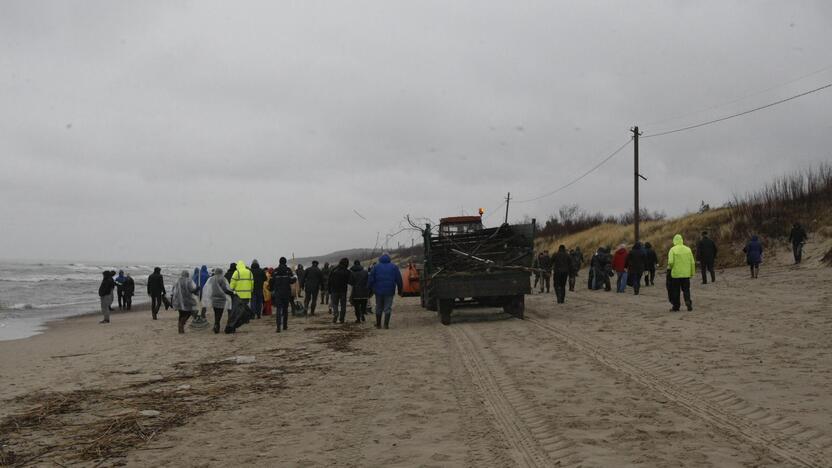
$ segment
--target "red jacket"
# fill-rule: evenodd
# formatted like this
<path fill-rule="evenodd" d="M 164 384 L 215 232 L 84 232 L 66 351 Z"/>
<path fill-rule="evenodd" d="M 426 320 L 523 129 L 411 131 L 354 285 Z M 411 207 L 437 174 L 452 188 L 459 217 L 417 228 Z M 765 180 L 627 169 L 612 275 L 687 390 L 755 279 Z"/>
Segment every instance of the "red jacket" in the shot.
<path fill-rule="evenodd" d="M 627 249 L 621 248 L 615 252 L 613 259 L 612 264 L 613 269 L 617 272 L 622 272 L 626 271 L 626 261 L 628 253 Z"/>

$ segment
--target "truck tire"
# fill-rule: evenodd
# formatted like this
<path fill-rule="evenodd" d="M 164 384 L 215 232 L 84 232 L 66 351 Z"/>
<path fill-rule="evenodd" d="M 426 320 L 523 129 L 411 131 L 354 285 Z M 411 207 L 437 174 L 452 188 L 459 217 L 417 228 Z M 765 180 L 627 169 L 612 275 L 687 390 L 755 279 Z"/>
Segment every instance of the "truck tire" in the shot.
<path fill-rule="evenodd" d="M 503 307 L 505 313 L 512 315 L 522 320 L 524 317 L 524 303 L 525 295 L 518 295 L 514 296 L 507 297 Z"/>
<path fill-rule="evenodd" d="M 437 301 L 439 302 L 438 306 L 440 321 L 443 325 L 450 325 L 451 321 L 450 317 L 453 309 L 453 299 L 444 299 Z"/>

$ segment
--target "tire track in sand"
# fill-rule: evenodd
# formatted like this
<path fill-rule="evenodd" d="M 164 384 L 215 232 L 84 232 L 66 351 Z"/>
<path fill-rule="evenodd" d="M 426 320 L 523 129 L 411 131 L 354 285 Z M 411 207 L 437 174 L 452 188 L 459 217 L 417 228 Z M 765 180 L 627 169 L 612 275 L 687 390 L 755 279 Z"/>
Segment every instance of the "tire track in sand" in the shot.
<path fill-rule="evenodd" d="M 627 376 L 664 396 L 693 414 L 726 432 L 737 436 L 756 446 L 768 450 L 777 456 L 797 466 L 822 468 L 832 466 L 832 461 L 826 457 L 823 450 L 832 447 L 832 441 L 823 433 L 795 422 L 776 417 L 763 408 L 753 406 L 732 393 L 699 383 L 696 379 L 675 375 L 672 369 L 643 357 L 625 357 L 620 350 L 613 351 L 597 340 L 577 335 L 556 324 L 532 317 L 527 313 L 525 320 L 553 335 L 577 350 L 591 357 L 609 369 Z"/>
<path fill-rule="evenodd" d="M 458 354 L 484 400 L 485 406 L 493 416 L 496 425 L 506 442 L 510 445 L 519 465 L 529 467 L 570 466 L 575 453 L 572 449 L 574 443 L 551 430 L 547 422 L 535 409 L 518 389 L 516 385 L 505 373 L 502 366 L 492 352 L 488 351 L 480 338 L 474 333 L 467 330 L 468 325 L 459 324 L 447 328 L 456 346 Z"/>

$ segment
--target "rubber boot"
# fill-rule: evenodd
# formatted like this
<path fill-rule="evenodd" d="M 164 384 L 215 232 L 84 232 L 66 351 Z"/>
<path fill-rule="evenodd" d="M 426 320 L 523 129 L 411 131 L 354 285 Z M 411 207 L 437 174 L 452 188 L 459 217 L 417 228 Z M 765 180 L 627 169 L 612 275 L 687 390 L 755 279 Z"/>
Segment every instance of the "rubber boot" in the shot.
<path fill-rule="evenodd" d="M 692 311 L 693 309 L 692 302 L 690 301 L 686 301 L 685 303 L 688 311 Z"/>
<path fill-rule="evenodd" d="M 385 314 L 384 319 L 384 329 L 389 329 L 389 324 L 391 316 L 391 314 Z"/>
<path fill-rule="evenodd" d="M 378 329 L 382 328 L 381 327 L 381 314 L 376 314 L 376 322 L 375 327 Z"/>

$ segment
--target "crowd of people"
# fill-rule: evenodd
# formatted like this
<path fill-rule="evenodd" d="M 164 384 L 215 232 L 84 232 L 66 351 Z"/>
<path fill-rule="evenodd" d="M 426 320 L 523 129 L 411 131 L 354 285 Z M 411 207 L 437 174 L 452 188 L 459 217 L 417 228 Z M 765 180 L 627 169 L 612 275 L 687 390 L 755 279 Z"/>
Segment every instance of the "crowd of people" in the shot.
<path fill-rule="evenodd" d="M 193 318 L 193 327 L 208 326 L 207 313 L 209 307 L 213 312 L 213 331 L 220 334 L 222 317 L 226 315 L 225 333 L 233 333 L 243 320 L 248 320 L 246 310 L 254 320 L 276 313 L 276 332 L 287 330 L 289 312 L 314 316 L 318 304 L 327 306 L 333 323 L 345 323 L 348 302 L 354 307 L 355 323 L 365 322 L 366 315 L 372 311 L 368 302 L 375 295 L 375 328 L 389 328 L 394 296 L 402 293 L 402 277 L 398 267 L 392 263 L 389 255 L 384 254 L 366 270 L 358 259 L 351 264 L 346 257 L 333 267 L 327 263 L 321 268 L 316 260 L 308 269 L 299 264 L 292 270 L 283 256 L 276 267 L 262 268 L 256 258 L 248 266 L 242 261 L 231 263 L 225 272 L 220 267 L 209 271 L 206 264 L 192 272 L 182 271 L 168 298 L 161 269 L 157 266 L 147 280 L 147 293 L 151 300 L 151 318 L 157 320 L 161 306 L 179 311 L 178 332 L 184 334 L 187 321 Z M 613 252 L 610 247 L 599 247 L 589 260 L 588 289 L 611 291 L 614 277 L 616 293 L 624 293 L 630 286 L 635 296 L 640 294 L 642 279 L 645 287 L 653 286 L 660 258 L 650 242 L 635 242 L 629 250 L 623 243 Z M 683 300 L 688 312 L 694 309 L 689 285 L 699 262 L 702 285 L 716 281 L 715 264 L 719 249 L 705 230 L 693 250 L 684 244 L 683 237 L 677 233 L 667 254 L 666 285 L 671 311 L 679 311 Z M 577 278 L 585 260 L 581 248 L 568 249 L 562 244 L 552 256 L 547 249 L 537 255 L 533 263 L 534 287 L 541 293 L 549 293 L 553 283 L 557 304 L 565 303 L 567 290 L 574 292 Z M 118 299 L 119 310 L 131 310 L 136 283 L 128 272 L 104 271 L 99 293 L 103 318 L 100 323 L 109 323 L 114 297 Z M 764 248 L 758 236 L 753 235 L 743 249 L 752 279 L 758 279 Z M 789 237 L 796 265 L 802 261 L 802 249 L 809 236 L 800 224 L 794 223 Z M 302 306 L 296 298 L 304 298 Z"/>
<path fill-rule="evenodd" d="M 200 328 L 208 325 L 207 314 L 209 308 L 213 313 L 213 333 L 220 333 L 222 318 L 226 317 L 225 333 L 232 333 L 244 323 L 275 313 L 276 332 L 287 331 L 289 313 L 314 316 L 320 295 L 320 304 L 328 306 L 333 323 L 345 323 L 348 301 L 354 309 L 356 323 L 365 322 L 367 313 L 372 311 L 368 303 L 375 296 L 375 327 L 389 329 L 395 295 L 402 293 L 403 282 L 398 266 L 393 264 L 389 255 L 384 254 L 366 270 L 359 260 L 350 261 L 344 257 L 332 268 L 327 262 L 321 269 L 317 260 L 308 268 L 298 265 L 294 270 L 288 266 L 286 257 L 280 258 L 276 267 L 263 268 L 255 258 L 248 266 L 243 260 L 230 264 L 227 272 L 220 268 L 209 269 L 206 265 L 194 269 L 193 274 L 183 269 L 168 295 L 160 266 L 156 267 L 147 280 L 147 293 L 151 300 L 151 318 L 156 321 L 162 307 L 178 311 L 178 333 L 184 333 L 189 320 L 193 319 L 191 327 Z M 100 323 L 108 323 L 113 299 L 113 290 L 118 289 L 119 304 L 129 310 L 135 287 L 134 279 L 120 271 L 116 279 L 114 271 L 105 271 L 99 291 L 104 318 Z M 304 298 L 301 306 L 298 298 Z"/>
<path fill-rule="evenodd" d="M 639 295 L 643 281 L 645 286 L 653 286 L 660 258 L 650 242 L 636 242 L 628 249 L 625 244 L 620 244 L 613 253 L 611 247 L 599 247 L 589 260 L 587 289 L 611 291 L 614 278 L 616 292 L 624 294 L 629 286 L 635 295 Z M 707 231 L 703 231 L 694 250 L 685 245 L 683 237 L 677 234 L 673 239 L 673 246 L 668 250 L 666 284 L 668 299 L 672 306 L 671 311 L 679 311 L 683 300 L 688 311 L 693 310 L 689 281 L 694 277 L 698 262 L 703 286 L 716 280 L 715 264 L 719 249 Z M 579 247 L 567 250 L 566 246 L 560 245 L 557 252 L 550 256 L 548 250 L 539 253 L 534 262 L 534 287 L 540 293 L 549 292 L 551 280 L 554 276 L 554 287 L 557 303 L 564 304 L 567 290 L 574 291 L 576 279 L 585 259 Z M 763 260 L 763 245 L 758 236 L 753 235 L 743 248 L 752 279 L 758 278 L 760 266 Z M 796 265 L 801 262 L 803 246 L 808 237 L 804 228 L 799 224 L 794 224 L 789 237 Z"/>

